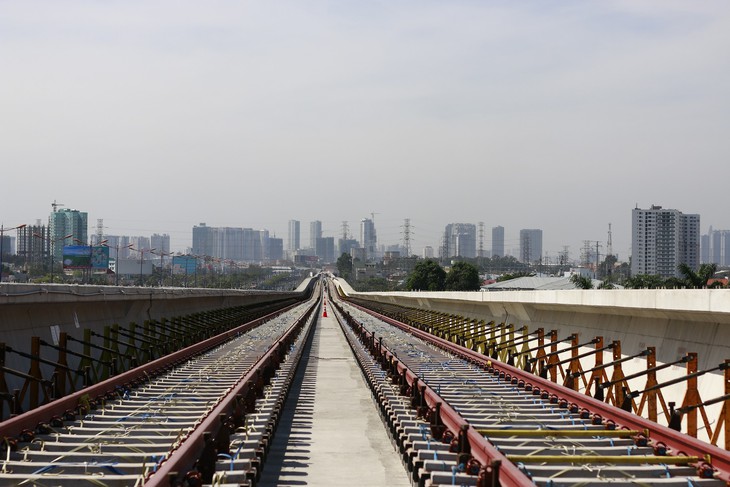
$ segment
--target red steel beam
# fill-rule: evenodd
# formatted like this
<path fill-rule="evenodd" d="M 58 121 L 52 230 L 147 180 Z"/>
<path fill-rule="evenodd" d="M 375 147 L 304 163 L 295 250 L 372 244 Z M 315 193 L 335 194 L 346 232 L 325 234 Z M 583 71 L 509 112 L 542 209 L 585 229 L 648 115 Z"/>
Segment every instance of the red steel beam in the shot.
<path fill-rule="evenodd" d="M 80 404 L 81 397 L 87 395 L 92 400 L 115 391 L 117 386 L 123 386 L 139 380 L 145 380 L 157 372 L 175 363 L 182 361 L 216 346 L 228 340 L 239 333 L 247 331 L 272 318 L 295 305 L 291 306 L 270 314 L 195 344 L 93 385 L 82 389 L 0 423 L 0 438 L 16 436 L 25 429 L 34 430 L 38 424 L 48 421 L 55 416 L 61 416 L 65 411 L 74 409 Z"/>
<path fill-rule="evenodd" d="M 499 361 L 498 368 L 515 377 L 565 399 L 606 419 L 610 419 L 618 425 L 631 430 L 649 430 L 651 439 L 656 442 L 663 442 L 675 452 L 709 459 L 717 473 L 717 477 L 730 484 L 730 452 L 639 416 L 625 411 L 578 392 L 503 363 Z M 491 358 L 399 322 L 386 316 L 363 307 L 354 305 L 381 320 L 407 331 L 416 336 L 480 364 L 486 365 L 488 361 L 495 365 Z M 503 472 L 511 462 L 503 462 L 500 471 L 500 479 Z"/>
<path fill-rule="evenodd" d="M 249 382 L 255 378 L 259 369 L 267 364 L 277 350 L 279 343 L 285 340 L 303 325 L 317 305 L 315 304 L 304 313 L 269 349 L 253 366 L 246 375 L 242 376 L 231 389 L 205 417 L 171 455 L 161 463 L 159 468 L 149 478 L 144 485 L 150 487 L 166 486 L 170 485 L 170 475 L 176 473 L 183 474 L 193 468 L 205 445 L 203 434 L 209 432 L 215 435 L 220 427 L 220 414 L 228 414 L 231 410 L 231 406 L 237 395 L 241 394 Z"/>

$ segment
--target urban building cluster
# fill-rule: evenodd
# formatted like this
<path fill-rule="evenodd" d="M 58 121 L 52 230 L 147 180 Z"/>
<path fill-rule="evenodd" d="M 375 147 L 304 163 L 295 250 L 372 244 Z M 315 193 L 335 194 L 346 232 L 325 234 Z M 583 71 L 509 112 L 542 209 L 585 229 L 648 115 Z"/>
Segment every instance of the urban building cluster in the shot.
<path fill-rule="evenodd" d="M 245 264 L 277 265 L 287 263 L 309 267 L 334 263 L 344 253 L 363 263 L 381 261 L 416 255 L 410 250 L 409 219 L 405 220 L 403 241 L 392 245 L 379 245 L 374 218 L 362 218 L 357 233 L 350 231 L 348 223 L 343 222 L 339 238 L 324 235 L 321 221 L 309 222 L 309 241 L 303 243 L 300 220 L 289 220 L 286 242 L 266 230 L 238 227 L 214 227 L 201 223 L 192 227 L 192 246 L 183 254 Z M 17 254 L 27 266 L 40 266 L 61 269 L 65 249 L 71 246 L 88 247 L 90 256 L 94 248 L 104 247 L 109 268 L 113 273 L 150 274 L 154 265 L 172 267 L 175 263 L 169 235 L 129 236 L 105 234 L 102 220 L 97 221 L 96 230 L 89 234 L 88 213 L 74 209 L 62 208 L 54 202 L 47 223 L 24 224 L 11 228 L 0 227 L 0 255 Z M 721 267 L 730 266 L 730 230 L 716 230 L 711 227 L 707 235 L 700 235 L 700 216 L 658 206 L 652 206 L 648 209 L 632 209 L 632 242 L 630 267 L 632 275 L 644 274 L 671 277 L 678 275 L 678 265 L 682 262 L 695 269 L 702 263 L 714 263 Z M 519 249 L 505 249 L 505 229 L 502 225 L 491 228 L 491 239 L 487 239 L 484 223 L 448 223 L 437 250 L 430 246 L 424 247 L 420 257 L 447 260 L 513 256 L 519 262 L 533 266 L 543 264 L 543 231 L 539 229 L 519 229 Z M 598 241 L 595 250 L 586 242 L 582 259 L 598 265 Z M 186 273 L 190 264 L 187 260 L 183 262 Z M 610 228 L 607 255 L 610 251 Z M 564 258 L 567 265 L 567 246 Z M 17 231 L 14 237 L 9 230 Z M 491 244 L 486 248 L 485 241 Z"/>

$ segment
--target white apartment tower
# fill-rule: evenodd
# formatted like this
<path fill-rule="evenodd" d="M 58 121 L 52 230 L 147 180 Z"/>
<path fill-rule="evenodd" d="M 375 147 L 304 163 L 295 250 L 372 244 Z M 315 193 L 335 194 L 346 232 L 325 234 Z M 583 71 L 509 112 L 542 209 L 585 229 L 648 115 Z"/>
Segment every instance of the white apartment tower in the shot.
<path fill-rule="evenodd" d="M 310 244 L 309 248 L 310 248 L 316 251 L 317 245 L 317 240 L 322 238 L 322 222 L 317 220 L 310 222 Z"/>
<path fill-rule="evenodd" d="M 295 252 L 301 248 L 300 243 L 300 221 L 296 220 L 289 220 L 288 225 L 288 242 L 287 249 L 290 253 L 290 257 L 293 259 Z"/>
<path fill-rule="evenodd" d="M 685 214 L 675 209 L 664 209 L 660 206 L 652 205 L 650 209 L 642 209 L 636 208 L 632 210 L 632 250 L 631 271 L 632 275 L 658 275 L 665 278 L 672 277 L 679 277 L 678 265 L 683 262 L 695 270 L 699 268 L 700 246 L 700 235 L 699 231 L 700 219 L 699 214 Z"/>

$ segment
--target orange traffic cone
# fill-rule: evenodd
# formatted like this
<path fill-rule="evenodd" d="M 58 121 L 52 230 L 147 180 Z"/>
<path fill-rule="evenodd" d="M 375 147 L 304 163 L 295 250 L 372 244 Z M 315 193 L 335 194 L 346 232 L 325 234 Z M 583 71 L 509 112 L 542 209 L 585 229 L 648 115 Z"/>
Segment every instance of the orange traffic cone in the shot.
<path fill-rule="evenodd" d="M 323 309 L 323 313 L 322 317 L 327 317 L 326 304 Z"/>

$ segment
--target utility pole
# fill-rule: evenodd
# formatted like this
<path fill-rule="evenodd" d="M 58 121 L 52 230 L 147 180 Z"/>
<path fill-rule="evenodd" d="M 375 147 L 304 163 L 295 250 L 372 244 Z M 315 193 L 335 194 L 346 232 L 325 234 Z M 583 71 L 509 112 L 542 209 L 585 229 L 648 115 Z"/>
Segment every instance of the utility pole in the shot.
<path fill-rule="evenodd" d="M 609 223 L 608 225 L 608 229 L 607 250 L 607 256 L 611 256 L 613 255 L 612 246 L 612 236 L 611 223 Z"/>

